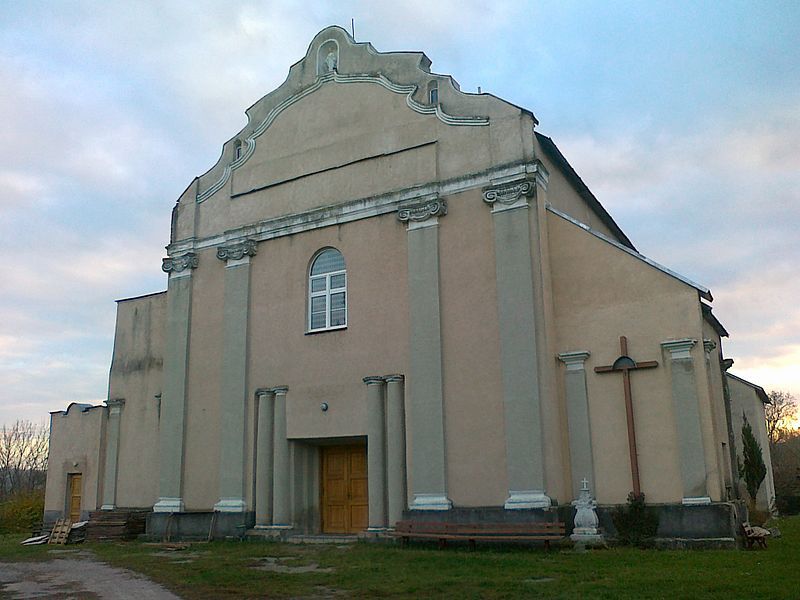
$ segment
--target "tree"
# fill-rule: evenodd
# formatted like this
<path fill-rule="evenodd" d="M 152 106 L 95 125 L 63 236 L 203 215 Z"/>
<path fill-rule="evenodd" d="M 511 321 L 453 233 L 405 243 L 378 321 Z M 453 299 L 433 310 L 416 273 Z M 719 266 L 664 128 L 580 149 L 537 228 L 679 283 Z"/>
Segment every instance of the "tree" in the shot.
<path fill-rule="evenodd" d="M 777 390 L 769 391 L 770 404 L 765 404 L 765 414 L 768 434 L 771 448 L 780 442 L 786 440 L 794 430 L 792 426 L 797 416 L 797 402 L 794 396 L 789 392 Z"/>
<path fill-rule="evenodd" d="M 5 425 L 0 428 L 0 502 L 21 494 L 26 494 L 43 489 L 45 483 L 49 442 L 48 431 L 45 425 L 19 419 L 12 426 Z"/>
<path fill-rule="evenodd" d="M 766 466 L 763 459 L 762 450 L 758 442 L 746 417 L 743 412 L 742 439 L 742 458 L 739 462 L 739 472 L 740 476 L 745 482 L 747 491 L 754 504 L 758 490 L 766 475 Z"/>

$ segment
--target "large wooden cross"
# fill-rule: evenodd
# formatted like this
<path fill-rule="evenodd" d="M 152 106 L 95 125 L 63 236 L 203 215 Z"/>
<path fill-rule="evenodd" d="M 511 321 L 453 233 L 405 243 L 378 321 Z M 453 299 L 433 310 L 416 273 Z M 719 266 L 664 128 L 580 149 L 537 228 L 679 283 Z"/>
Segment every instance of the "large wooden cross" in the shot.
<path fill-rule="evenodd" d="M 633 489 L 634 495 L 639 496 L 641 491 L 635 433 L 630 378 L 631 371 L 639 369 L 653 368 L 658 366 L 658 361 L 650 361 L 636 362 L 628 356 L 627 340 L 626 336 L 620 336 L 620 343 L 621 354 L 612 365 L 595 367 L 595 373 L 621 372 L 623 376 L 623 381 L 628 437 Z"/>

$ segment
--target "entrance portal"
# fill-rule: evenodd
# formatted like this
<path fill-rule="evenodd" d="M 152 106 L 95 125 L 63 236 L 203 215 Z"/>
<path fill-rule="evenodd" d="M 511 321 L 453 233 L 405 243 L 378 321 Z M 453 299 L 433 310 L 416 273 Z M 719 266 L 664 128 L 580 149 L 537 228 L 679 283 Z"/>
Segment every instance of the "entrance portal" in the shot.
<path fill-rule="evenodd" d="M 68 505 L 69 519 L 74 523 L 80 521 L 81 505 L 82 474 L 78 473 L 68 475 Z"/>
<path fill-rule="evenodd" d="M 331 446 L 322 448 L 322 498 L 321 503 L 322 511 L 322 533 L 334 533 L 341 534 L 356 533 L 368 527 L 368 498 L 366 446 L 358 446 Z"/>

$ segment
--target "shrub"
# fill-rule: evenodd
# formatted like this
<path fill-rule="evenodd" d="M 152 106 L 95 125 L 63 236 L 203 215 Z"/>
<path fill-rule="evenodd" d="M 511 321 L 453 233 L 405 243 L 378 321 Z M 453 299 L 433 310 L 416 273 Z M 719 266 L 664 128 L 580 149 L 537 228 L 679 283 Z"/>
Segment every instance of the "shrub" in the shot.
<path fill-rule="evenodd" d="M 627 505 L 617 507 L 612 514 L 612 519 L 616 528 L 618 541 L 624 545 L 630 545 L 643 546 L 656 535 L 658 527 L 658 516 L 653 509 L 645 506 L 645 495 L 641 492 L 638 496 L 634 492 L 630 492 L 627 499 Z"/>
<path fill-rule="evenodd" d="M 38 491 L 16 494 L 0 505 L 0 533 L 6 533 L 30 531 L 37 523 L 41 522 L 44 508 L 44 490 L 36 490 Z"/>

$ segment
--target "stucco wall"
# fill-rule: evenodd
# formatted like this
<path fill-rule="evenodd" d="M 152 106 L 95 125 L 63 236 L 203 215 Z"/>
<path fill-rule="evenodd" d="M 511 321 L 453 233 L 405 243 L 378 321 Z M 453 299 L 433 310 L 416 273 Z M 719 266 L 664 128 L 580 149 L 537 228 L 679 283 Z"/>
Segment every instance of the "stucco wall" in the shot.
<path fill-rule="evenodd" d="M 120 425 L 116 505 L 122 507 L 151 507 L 157 498 L 159 400 L 156 395 L 161 394 L 165 323 L 166 293 L 162 293 L 118 301 L 113 357 L 110 374 L 109 399 L 125 399 L 120 419 Z"/>
<path fill-rule="evenodd" d="M 631 256 L 558 216 L 548 212 L 548 220 L 554 304 L 559 352 L 586 350 L 592 353 L 585 363 L 598 501 L 602 503 L 621 503 L 631 489 L 631 480 L 622 379 L 618 373 L 596 374 L 593 367 L 612 364 L 620 354 L 619 336 L 627 336 L 630 357 L 638 361 L 658 360 L 659 367 L 632 373 L 631 382 L 642 489 L 650 502 L 680 502 L 682 493 L 678 449 L 670 379 L 670 356 L 659 347 L 662 341 L 681 338 L 702 339 L 701 313 L 696 290 Z M 713 430 L 707 398 L 702 341 L 692 349 L 700 405 L 704 447 L 708 469 L 716 469 Z M 709 492 L 714 500 L 720 500 L 719 486 L 709 477 Z M 564 396 L 563 375 L 559 377 L 560 395 Z"/>
<path fill-rule="evenodd" d="M 88 518 L 89 511 L 96 510 L 99 506 L 102 479 L 100 469 L 104 456 L 106 407 L 82 405 L 73 403 L 64 411 L 53 412 L 50 416 L 50 441 L 45 500 L 45 520 L 49 521 L 64 516 L 67 505 L 67 493 L 68 475 L 74 473 L 82 473 L 82 487 L 81 512 L 82 518 Z"/>
<path fill-rule="evenodd" d="M 775 492 L 768 437 L 763 403 L 756 393 L 755 389 L 746 383 L 736 378 L 728 376 L 727 380 L 730 392 L 731 402 L 732 424 L 736 447 L 736 456 L 740 462 L 743 456 L 742 435 L 743 415 L 745 415 L 761 448 L 767 471 L 765 478 L 757 493 L 756 505 L 759 510 L 767 511 L 774 504 Z M 740 480 L 740 492 L 743 498 L 748 498 L 744 480 Z"/>

